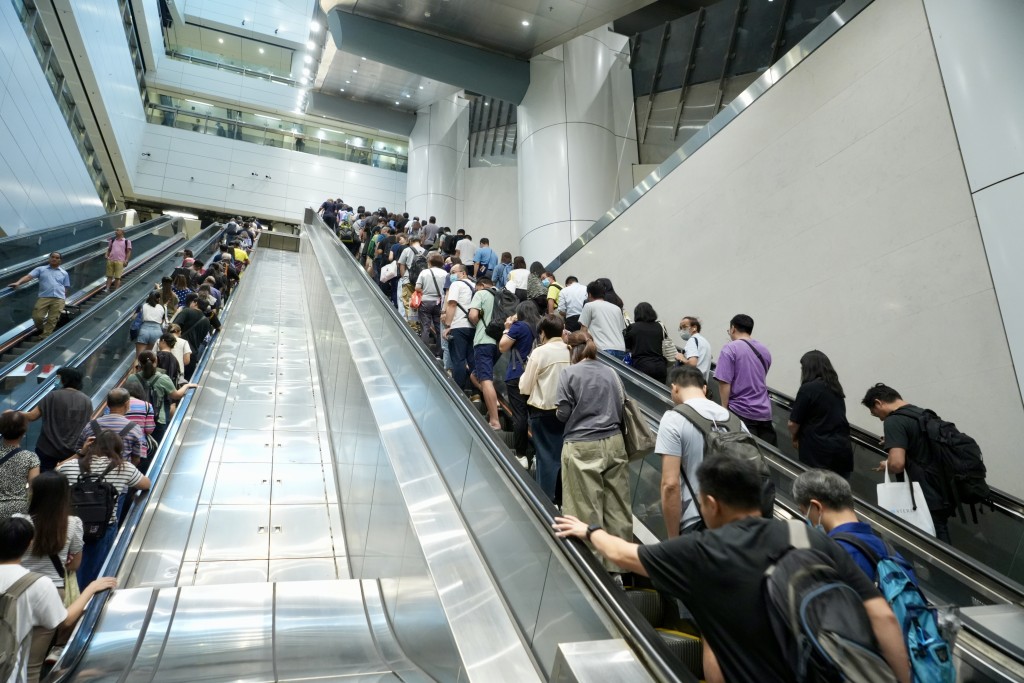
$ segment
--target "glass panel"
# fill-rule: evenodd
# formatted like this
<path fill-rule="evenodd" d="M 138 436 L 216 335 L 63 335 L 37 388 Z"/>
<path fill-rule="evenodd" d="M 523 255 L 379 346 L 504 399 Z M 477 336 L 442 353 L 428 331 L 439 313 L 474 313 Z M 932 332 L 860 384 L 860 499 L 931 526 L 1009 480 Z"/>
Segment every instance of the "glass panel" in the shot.
<path fill-rule="evenodd" d="M 650 93 L 652 79 L 657 67 L 658 51 L 662 35 L 663 27 L 659 26 L 648 30 L 638 35 L 635 39 L 639 41 L 634 54 L 631 66 L 634 88 L 634 97 L 637 98 Z"/>
<path fill-rule="evenodd" d="M 780 56 L 798 43 L 815 27 L 837 8 L 843 0 L 792 0 L 783 32 L 783 42 L 779 52 Z"/>
<path fill-rule="evenodd" d="M 701 29 L 695 57 L 691 83 L 701 83 L 719 80 L 722 75 L 739 0 L 724 0 L 705 9 L 705 23 Z"/>
<path fill-rule="evenodd" d="M 784 3 L 778 2 L 764 3 L 756 2 L 747 4 L 741 26 L 737 32 L 734 57 L 728 72 L 730 76 L 766 69 L 772 61 L 772 44 L 781 22 Z"/>
<path fill-rule="evenodd" d="M 669 39 L 666 44 L 662 61 L 663 65 L 657 88 L 658 92 L 676 89 L 682 86 L 683 80 L 683 70 L 686 68 L 692 46 L 698 13 L 695 12 L 671 22 Z"/>

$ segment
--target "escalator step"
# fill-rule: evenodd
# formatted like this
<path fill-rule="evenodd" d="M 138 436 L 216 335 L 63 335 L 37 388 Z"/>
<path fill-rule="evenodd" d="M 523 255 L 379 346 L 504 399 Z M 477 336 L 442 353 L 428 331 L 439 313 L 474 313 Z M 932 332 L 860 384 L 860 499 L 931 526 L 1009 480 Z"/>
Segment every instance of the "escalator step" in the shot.
<path fill-rule="evenodd" d="M 515 443 L 515 436 L 513 432 L 509 431 L 499 431 L 498 433 L 501 439 L 510 449 L 514 447 Z"/>
<path fill-rule="evenodd" d="M 8 353 L 3 355 L 0 359 L 3 363 L 7 363 L 15 360 L 22 354 L 18 353 Z"/>
<path fill-rule="evenodd" d="M 703 651 L 701 639 L 695 636 L 677 631 L 665 629 L 657 629 L 663 640 L 671 652 L 699 679 L 703 679 L 703 672 L 702 657 Z"/>
<path fill-rule="evenodd" d="M 657 628 L 663 623 L 664 615 L 664 609 L 661 596 L 656 591 L 649 589 L 632 589 L 626 591 L 626 595 L 631 602 L 651 625 Z"/>

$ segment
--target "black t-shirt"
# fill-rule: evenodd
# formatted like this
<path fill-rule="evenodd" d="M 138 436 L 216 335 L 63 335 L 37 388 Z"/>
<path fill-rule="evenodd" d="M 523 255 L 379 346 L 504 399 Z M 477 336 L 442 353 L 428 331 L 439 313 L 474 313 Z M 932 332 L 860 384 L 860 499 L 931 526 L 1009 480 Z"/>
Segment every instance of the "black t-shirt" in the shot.
<path fill-rule="evenodd" d="M 332 218 L 336 216 L 337 208 L 335 202 L 331 201 L 325 201 L 320 208 L 323 212 L 323 218 Z"/>
<path fill-rule="evenodd" d="M 829 389 L 823 379 L 817 378 L 801 385 L 792 407 L 790 420 L 799 424 L 799 460 L 810 467 L 827 469 L 845 475 L 853 471 L 853 456 L 849 425 L 846 415 L 844 399 Z"/>
<path fill-rule="evenodd" d="M 910 414 L 891 413 L 883 422 L 884 445 L 885 449 L 902 448 L 906 451 L 906 461 L 905 470 L 913 480 L 920 483 L 930 511 L 944 510 L 952 507 L 951 498 L 936 463 L 932 462 L 927 442 L 922 433 L 916 416 L 924 412 L 919 407 L 908 404 L 898 410 Z"/>
<path fill-rule="evenodd" d="M 42 421 L 41 433 L 34 450 L 46 457 L 63 459 L 75 452 L 80 435 L 92 416 L 93 407 L 88 396 L 76 389 L 61 388 L 46 395 L 39 404 Z"/>
<path fill-rule="evenodd" d="M 182 331 L 181 337 L 187 340 L 192 350 L 194 359 L 202 343 L 211 328 L 210 322 L 202 312 L 193 308 L 183 308 L 175 317 L 173 322 L 179 325 Z"/>
<path fill-rule="evenodd" d="M 662 350 L 662 341 L 664 337 L 664 332 L 661 325 L 656 322 L 633 322 L 623 332 L 625 345 L 634 359 L 653 358 L 663 359 Z"/>
<path fill-rule="evenodd" d="M 725 679 L 733 683 L 794 683 L 794 678 L 773 633 L 763 592 L 764 574 L 773 556 L 789 545 L 789 531 L 785 521 L 750 517 L 729 524 L 717 530 L 694 533 L 639 548 L 639 558 L 656 589 L 679 598 L 691 612 L 716 656 Z M 812 548 L 821 551 L 831 558 L 841 578 L 865 600 L 881 596 L 879 592 L 843 549 L 822 533 L 808 528 Z"/>

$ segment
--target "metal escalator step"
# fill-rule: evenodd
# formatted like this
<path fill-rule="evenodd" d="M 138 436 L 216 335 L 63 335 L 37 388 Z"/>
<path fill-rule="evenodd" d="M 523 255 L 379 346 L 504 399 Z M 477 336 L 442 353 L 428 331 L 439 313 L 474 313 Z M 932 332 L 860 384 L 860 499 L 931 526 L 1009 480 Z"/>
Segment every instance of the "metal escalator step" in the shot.
<path fill-rule="evenodd" d="M 8 377 L 4 378 L 3 383 L 3 389 L 6 391 L 12 391 L 16 387 L 20 385 L 27 379 L 23 376 L 16 376 L 14 377 Z"/>
<path fill-rule="evenodd" d="M 515 437 L 514 433 L 510 431 L 499 431 L 498 433 L 501 439 L 510 449 L 514 447 Z"/>
<path fill-rule="evenodd" d="M 18 353 L 8 353 L 0 357 L 0 362 L 7 363 L 15 360 L 22 354 Z"/>
<path fill-rule="evenodd" d="M 703 653 L 702 642 L 699 637 L 673 630 L 658 628 L 658 632 L 669 649 L 698 679 L 703 679 L 703 672 L 702 657 Z"/>
<path fill-rule="evenodd" d="M 20 344 L 20 348 L 25 349 L 30 349 L 42 343 L 42 340 L 38 339 L 33 339 L 35 340 L 25 341 Z"/>
<path fill-rule="evenodd" d="M 626 591 L 626 595 L 631 602 L 651 625 L 657 628 L 663 623 L 664 615 L 664 609 L 661 596 L 655 590 L 647 589 L 631 589 Z"/>

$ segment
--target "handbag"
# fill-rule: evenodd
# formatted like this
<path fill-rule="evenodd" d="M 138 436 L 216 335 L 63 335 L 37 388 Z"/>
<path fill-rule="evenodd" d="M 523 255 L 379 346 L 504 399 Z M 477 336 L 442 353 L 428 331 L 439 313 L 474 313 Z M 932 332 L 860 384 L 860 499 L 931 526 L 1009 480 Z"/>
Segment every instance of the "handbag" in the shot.
<path fill-rule="evenodd" d="M 641 459 L 655 447 L 655 437 L 648 424 L 646 419 L 636 404 L 626 394 L 620 383 L 623 400 L 623 410 L 622 431 L 627 456 L 630 461 Z"/>
<path fill-rule="evenodd" d="M 77 578 L 77 573 L 74 571 L 68 571 L 65 576 L 64 589 L 63 605 L 67 608 L 80 597 L 80 590 Z"/>
<path fill-rule="evenodd" d="M 415 290 L 412 295 L 410 301 L 410 307 L 413 309 L 419 309 L 422 303 L 422 290 Z"/>
<path fill-rule="evenodd" d="M 906 482 L 890 481 L 888 466 L 886 464 L 884 482 L 877 484 L 877 501 L 879 506 L 897 516 L 931 536 L 935 537 L 935 530 L 933 521 L 925 500 L 920 483 L 910 480 L 909 475 L 905 475 Z"/>
<path fill-rule="evenodd" d="M 390 262 L 382 267 L 380 271 L 380 283 L 387 283 L 398 276 L 398 262 Z"/>
<path fill-rule="evenodd" d="M 678 352 L 674 343 L 670 338 L 664 324 L 659 322 L 663 330 L 662 349 L 662 354 L 669 363 L 671 364 L 675 362 L 677 353 Z"/>

